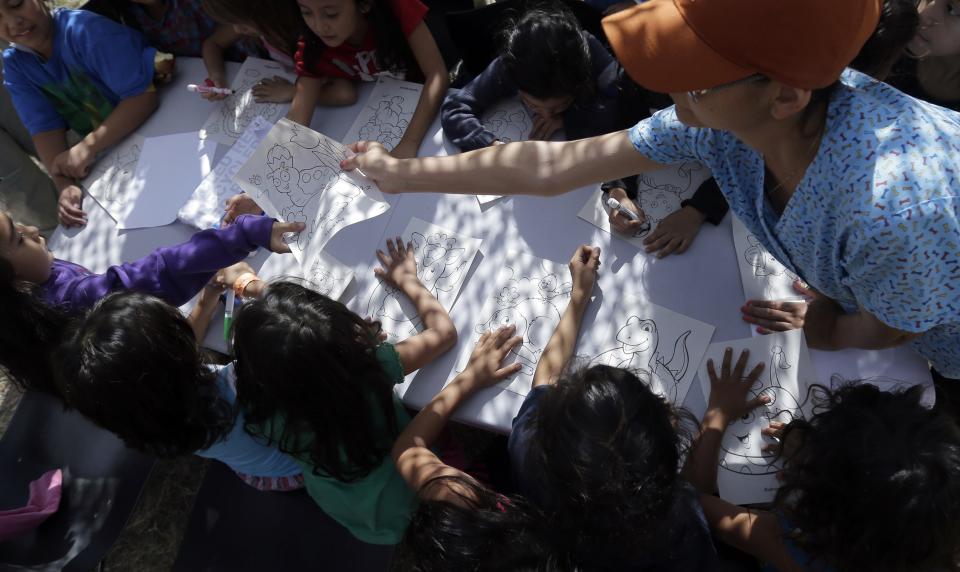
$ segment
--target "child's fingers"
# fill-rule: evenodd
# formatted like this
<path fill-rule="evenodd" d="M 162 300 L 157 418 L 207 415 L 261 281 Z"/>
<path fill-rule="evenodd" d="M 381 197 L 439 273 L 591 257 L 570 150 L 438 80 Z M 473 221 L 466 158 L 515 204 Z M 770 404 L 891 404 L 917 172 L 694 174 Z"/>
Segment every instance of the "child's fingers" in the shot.
<path fill-rule="evenodd" d="M 399 258 L 397 246 L 393 238 L 388 238 L 386 242 L 389 255 L 393 259 Z"/>
<path fill-rule="evenodd" d="M 514 363 L 497 370 L 494 375 L 497 380 L 501 380 L 509 377 L 515 374 L 520 371 L 522 367 L 520 363 Z"/>
<path fill-rule="evenodd" d="M 724 354 L 721 366 L 721 377 L 725 379 L 730 377 L 731 371 L 731 363 L 733 350 L 729 347 L 727 347 L 724 352 Z"/>
<path fill-rule="evenodd" d="M 513 334 L 516 330 L 516 326 L 511 324 L 512 325 L 505 326 L 497 330 L 496 334 L 495 343 L 495 347 L 501 348 Z"/>
<path fill-rule="evenodd" d="M 765 368 L 765 362 L 758 362 L 750 372 L 747 377 L 746 380 L 748 387 L 752 387 L 759 378 Z"/>
<path fill-rule="evenodd" d="M 387 256 L 383 251 L 378 249 L 376 252 L 377 257 L 383 266 L 388 267 L 390 266 L 390 260 Z"/>
<path fill-rule="evenodd" d="M 745 370 L 747 362 L 749 358 L 749 350 L 743 350 L 740 354 L 735 365 L 733 375 L 734 379 L 738 380 L 743 378 L 743 374 Z"/>
<path fill-rule="evenodd" d="M 752 410 L 764 405 L 768 404 L 772 398 L 768 395 L 761 395 L 747 402 L 747 409 L 752 411 Z"/>
<path fill-rule="evenodd" d="M 715 365 L 712 359 L 708 359 L 707 366 L 708 375 L 710 380 L 711 386 L 716 385 L 719 381 L 715 368 Z"/>
<path fill-rule="evenodd" d="M 601 251 L 600 247 L 593 247 L 590 256 L 589 263 L 595 270 L 599 269 L 600 263 L 600 259 Z"/>
<path fill-rule="evenodd" d="M 662 258 L 674 253 L 678 250 L 681 245 L 683 241 L 682 237 L 672 237 L 669 241 L 666 246 L 661 249 L 657 254 L 657 258 Z"/>
<path fill-rule="evenodd" d="M 518 336 L 514 336 L 507 340 L 498 347 L 499 357 L 498 362 L 502 362 L 506 357 L 510 353 L 523 342 L 522 337 Z"/>

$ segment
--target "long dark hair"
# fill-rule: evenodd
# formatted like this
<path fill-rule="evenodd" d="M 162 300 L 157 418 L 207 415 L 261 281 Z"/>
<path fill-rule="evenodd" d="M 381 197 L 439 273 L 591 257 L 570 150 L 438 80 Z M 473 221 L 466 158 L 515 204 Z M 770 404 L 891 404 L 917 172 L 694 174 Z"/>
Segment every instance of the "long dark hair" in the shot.
<path fill-rule="evenodd" d="M 302 22 L 298 6 L 294 0 L 272 0 L 268 2 L 259 0 L 202 0 L 203 9 L 212 19 L 221 24 L 250 26 L 257 29 L 270 44 L 292 56 L 296 53 Z"/>
<path fill-rule="evenodd" d="M 59 394 L 50 368 L 49 355 L 59 341 L 70 318 L 64 310 L 49 304 L 44 300 L 40 286 L 17 279 L 12 263 L 0 256 L 0 346 L 0 367 L 8 376 L 11 382 L 21 390 L 36 390 L 55 395 Z"/>
<path fill-rule="evenodd" d="M 919 16 L 916 0 L 885 0 L 877 28 L 849 66 L 882 81 L 887 77 L 897 60 L 902 56 L 907 45 L 916 33 L 919 23 Z"/>
<path fill-rule="evenodd" d="M 156 456 L 175 456 L 189 454 L 209 447 L 225 437 L 235 423 L 235 409 L 219 395 L 215 372 L 205 364 L 191 327 L 178 309 L 155 297 L 131 291 L 123 291 L 107 296 L 94 307 L 83 321 L 72 328 L 54 354 L 53 362 L 57 380 L 66 402 L 101 427 L 116 434 L 130 447 Z"/>
<path fill-rule="evenodd" d="M 378 328 L 366 322 L 339 302 L 294 282 L 279 282 L 270 285 L 263 298 L 245 304 L 236 315 L 234 346 L 236 361 L 238 401 L 246 417 L 248 431 L 277 442 L 281 451 L 311 462 L 315 473 L 348 482 L 363 478 L 384 461 L 399 433 L 392 383 L 376 358 Z M 270 428 L 279 416 L 283 421 L 283 431 L 276 435 Z"/>
<path fill-rule="evenodd" d="M 774 502 L 791 523 L 790 537 L 814 559 L 843 571 L 866 570 L 882 572 L 903 572 L 917 570 L 952 569 L 960 542 L 960 429 L 955 420 L 938 411 L 929 410 L 921 404 L 922 387 L 886 393 L 870 385 L 846 385 L 834 391 L 818 387 L 812 418 L 793 420 L 782 436 L 784 446 L 782 483 Z"/>

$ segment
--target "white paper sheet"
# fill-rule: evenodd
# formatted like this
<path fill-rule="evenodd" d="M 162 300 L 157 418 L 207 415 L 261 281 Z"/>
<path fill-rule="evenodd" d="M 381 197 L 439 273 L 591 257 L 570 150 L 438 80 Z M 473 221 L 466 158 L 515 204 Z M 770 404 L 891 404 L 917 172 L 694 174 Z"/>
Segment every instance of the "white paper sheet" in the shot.
<path fill-rule="evenodd" d="M 355 277 L 353 271 L 329 254 L 320 251 L 312 260 L 308 266 L 305 277 L 311 287 L 330 298 L 339 301 Z"/>
<path fill-rule="evenodd" d="M 759 407 L 728 426 L 721 443 L 721 455 L 718 473 L 718 485 L 721 498 L 735 504 L 749 504 L 771 502 L 779 485 L 775 475 L 782 467 L 773 454 L 764 454 L 763 447 L 775 442 L 760 433 L 773 421 L 788 423 L 793 419 L 803 416 L 803 408 L 810 385 L 816 383 L 816 372 L 811 362 L 802 331 L 795 330 L 759 337 L 711 344 L 703 360 L 698 377 L 705 395 L 709 401 L 710 387 L 707 364 L 711 358 L 719 371 L 726 347 L 733 348 L 732 361 L 736 362 L 742 350 L 750 349 L 750 356 L 746 371 L 750 371 L 760 361 L 767 365 L 747 399 L 764 395 L 772 397 L 771 403 Z"/>
<path fill-rule="evenodd" d="M 582 333 L 582 338 L 578 348 L 579 360 L 584 366 L 603 365 L 647 372 L 651 389 L 678 406 L 682 404 L 697 375 L 701 361 L 715 330 L 713 326 L 652 303 L 645 298 L 623 295 L 616 298 L 615 303 L 601 309 L 591 331 Z M 602 328 L 599 324 L 609 324 L 610 328 Z"/>
<path fill-rule="evenodd" d="M 405 240 L 413 243 L 418 275 L 424 285 L 449 312 L 452 308 L 462 288 L 467 275 L 481 247 L 482 240 L 465 236 L 414 217 L 401 235 Z M 367 295 L 361 297 L 362 306 L 359 310 L 361 314 L 380 321 L 384 331 L 388 334 L 388 341 L 395 343 L 419 331 L 423 327 L 415 307 L 406 296 L 391 286 L 378 281 Z"/>
<path fill-rule="evenodd" d="M 99 159 L 82 183 L 88 194 L 92 196 L 116 223 L 127 208 L 127 203 L 133 201 L 140 191 L 145 181 L 135 179 L 135 171 L 141 155 L 145 139 L 138 135 L 131 135 Z"/>
<path fill-rule="evenodd" d="M 345 227 L 377 216 L 387 211 L 390 207 L 374 182 L 355 171 L 345 172 L 340 167 L 340 161 L 346 157 L 346 149 L 339 143 L 321 134 L 283 118 L 270 130 L 248 162 L 238 171 L 235 180 L 244 190 L 270 216 L 286 222 L 298 221 L 306 223 L 307 229 L 288 238 L 291 251 L 302 265 L 313 259 L 339 230 Z"/>
<path fill-rule="evenodd" d="M 936 401 L 936 393 L 926 360 L 907 345 L 882 350 L 867 350 L 811 351 L 812 358 L 817 369 L 820 384 L 835 389 L 842 385 L 850 383 L 868 383 L 886 391 L 893 391 L 919 385 L 923 387 L 923 404 L 932 408 Z"/>
<path fill-rule="evenodd" d="M 709 170 L 698 163 L 689 162 L 656 171 L 640 174 L 638 180 L 638 197 L 636 202 L 646 216 L 649 225 L 645 225 L 632 236 L 628 236 L 612 232 L 609 217 L 610 209 L 604 203 L 604 195 L 598 191 L 591 195 L 580 211 L 578 217 L 605 231 L 623 239 L 639 248 L 644 250 L 643 239 L 655 231 L 660 222 L 669 215 L 680 210 L 682 201 L 692 198 L 699 186 L 710 177 Z"/>
<path fill-rule="evenodd" d="M 553 334 L 570 299 L 572 283 L 567 265 L 519 253 L 508 253 L 480 313 L 473 322 L 471 343 L 464 344 L 452 377 L 466 368 L 471 354 L 481 335 L 488 330 L 493 331 L 512 324 L 516 326 L 515 334 L 523 339 L 522 344 L 515 349 L 504 363 L 521 363 L 521 371 L 498 385 L 521 395 L 527 395 L 531 389 L 534 372 L 544 348 Z M 468 332 L 462 331 L 460 337 L 466 337 Z"/>
<path fill-rule="evenodd" d="M 735 215 L 733 215 L 732 228 L 735 249 L 745 296 L 747 300 L 768 300 L 772 301 L 787 300 L 804 300 L 794 289 L 793 282 L 798 277 L 775 258 Z"/>
<path fill-rule="evenodd" d="M 388 77 L 380 77 L 364 107 L 343 139 L 346 144 L 358 141 L 377 141 L 384 145 L 388 150 L 392 150 L 401 140 L 417 106 L 424 85 L 404 81 Z"/>
<path fill-rule="evenodd" d="M 533 121 L 528 111 L 519 98 L 512 98 L 497 103 L 486 110 L 481 120 L 484 127 L 495 135 L 497 140 L 506 143 L 523 141 L 528 139 L 532 131 Z M 476 195 L 481 207 L 502 198 L 502 195 Z"/>
<path fill-rule="evenodd" d="M 242 135 L 197 187 L 187 202 L 179 211 L 178 219 L 199 229 L 213 228 L 219 224 L 224 214 L 226 200 L 244 191 L 233 179 L 239 169 L 248 161 L 273 125 L 258 115 L 251 122 Z"/>
<path fill-rule="evenodd" d="M 250 57 L 245 60 L 231 86 L 235 92 L 223 100 L 215 103 L 215 108 L 204 123 L 199 136 L 204 139 L 211 139 L 221 144 L 230 146 L 241 136 L 254 117 L 262 117 L 272 124 L 284 117 L 290 106 L 289 104 L 268 103 L 257 103 L 253 98 L 252 89 L 259 81 L 277 76 L 284 78 L 292 82 L 297 80 L 295 74 L 289 72 L 280 64 L 270 60 Z"/>

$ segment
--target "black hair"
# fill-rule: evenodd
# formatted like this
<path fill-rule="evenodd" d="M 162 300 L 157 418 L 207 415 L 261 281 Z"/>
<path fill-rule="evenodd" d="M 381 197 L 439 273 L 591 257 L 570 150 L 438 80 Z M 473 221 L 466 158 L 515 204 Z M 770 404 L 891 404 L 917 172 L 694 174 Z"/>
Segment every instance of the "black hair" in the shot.
<path fill-rule="evenodd" d="M 405 74 L 408 80 L 423 80 L 423 73 L 420 69 L 401 27 L 400 22 L 393 9 L 393 3 L 389 0 L 353 0 L 357 10 L 361 12 L 361 17 L 366 17 L 372 32 L 376 37 L 375 60 L 379 69 L 396 74 Z M 326 46 L 310 29 L 301 16 L 300 21 L 302 36 L 302 43 L 305 62 L 316 61 Z"/>
<path fill-rule="evenodd" d="M 885 0 L 877 28 L 861 49 L 849 66 L 882 81 L 888 76 L 895 63 L 904 53 L 906 46 L 915 35 L 919 25 L 919 16 L 916 0 Z"/>
<path fill-rule="evenodd" d="M 421 496 L 429 498 L 424 492 L 436 487 L 447 487 L 459 496 L 460 503 L 441 500 L 423 500 L 414 514 L 402 540 L 394 552 L 392 569 L 398 572 L 445 572 L 455 570 L 468 570 L 480 572 L 569 572 L 575 568 L 565 557 L 559 556 L 551 540 L 552 532 L 546 515 L 538 508 L 521 497 L 506 497 L 489 490 L 469 477 L 439 477 L 424 484 Z"/>
<path fill-rule="evenodd" d="M 900 572 L 951 568 L 960 543 L 960 429 L 955 420 L 921 405 L 922 387 L 886 393 L 869 384 L 843 386 L 836 390 L 818 388 L 812 418 L 790 422 L 782 438 L 784 445 L 782 483 L 774 502 L 791 524 L 790 538 L 813 558 L 843 571 Z"/>
<path fill-rule="evenodd" d="M 400 432 L 396 413 L 392 383 L 377 359 L 379 326 L 368 323 L 340 303 L 297 283 L 278 282 L 270 285 L 263 298 L 246 303 L 238 312 L 234 324 L 238 401 L 246 417 L 248 431 L 277 443 L 281 451 L 312 462 L 314 473 L 349 482 L 362 478 L 383 462 Z M 278 415 L 283 421 L 283 430 L 279 435 L 268 430 Z M 302 438 L 309 433 L 312 439 Z"/>
<path fill-rule="evenodd" d="M 271 45 L 293 56 L 296 52 L 302 20 L 298 6 L 294 0 L 272 0 L 268 2 L 257 0 L 202 0 L 203 10 L 215 21 L 221 24 L 255 26 Z"/>
<path fill-rule="evenodd" d="M 564 535 L 574 561 L 591 568 L 603 568 L 636 560 L 642 554 L 652 559 L 670 548 L 667 517 L 683 486 L 678 474 L 681 455 L 689 439 L 684 437 L 687 419 L 648 387 L 649 373 L 598 365 L 565 376 L 541 396 L 534 422 L 535 429 L 525 465 L 538 482 L 538 494 L 532 498 L 546 507 L 554 528 Z"/>
<path fill-rule="evenodd" d="M 540 99 L 568 96 L 573 96 L 579 100 L 590 96 L 594 90 L 590 48 L 588 40 L 577 19 L 567 7 L 559 3 L 551 3 L 528 10 L 516 21 L 510 24 L 504 32 L 503 47 L 500 57 L 509 75 L 518 89 Z"/>
<path fill-rule="evenodd" d="M 50 365 L 49 356 L 70 320 L 69 313 L 44 301 L 41 286 L 17 279 L 13 265 L 6 259 L 0 256 L 0 346 L 0 367 L 7 375 L 12 383 L 20 390 L 35 390 L 54 395 L 58 395 Z"/>
<path fill-rule="evenodd" d="M 122 291 L 107 296 L 92 309 L 83 321 L 72 328 L 54 354 L 53 361 L 57 381 L 67 402 L 99 426 L 116 434 L 130 447 L 156 456 L 178 456 L 204 449 L 223 439 L 236 422 L 234 408 L 221 397 L 216 385 L 216 373 L 205 364 L 191 327 L 178 309 L 155 297 L 131 291 Z"/>

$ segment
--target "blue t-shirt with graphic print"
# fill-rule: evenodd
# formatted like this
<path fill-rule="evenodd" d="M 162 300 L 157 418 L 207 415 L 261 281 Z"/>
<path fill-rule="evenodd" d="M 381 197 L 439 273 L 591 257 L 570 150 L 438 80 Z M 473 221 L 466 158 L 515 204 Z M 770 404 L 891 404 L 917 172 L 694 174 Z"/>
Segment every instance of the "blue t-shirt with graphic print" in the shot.
<path fill-rule="evenodd" d="M 52 14 L 53 50 L 48 60 L 29 50 L 15 45 L 3 51 L 4 83 L 11 95 L 15 108 L 31 135 L 62 128 L 69 128 L 84 136 L 97 128 L 123 99 L 138 95 L 152 88 L 155 49 L 148 46 L 142 34 L 102 16 L 83 10 L 57 9 Z"/>
<path fill-rule="evenodd" d="M 891 327 L 910 332 L 925 332 L 910 344 L 945 377 L 960 378 L 960 150 L 960 114 L 917 100 L 853 70 L 847 70 L 829 103 L 825 131 L 817 154 L 780 217 L 774 212 L 764 194 L 764 163 L 761 155 L 728 132 L 703 128 L 690 128 L 680 123 L 672 106 L 630 129 L 630 138 L 635 148 L 649 159 L 666 165 L 696 158 L 710 168 L 732 210 L 775 257 L 819 291 L 840 303 L 850 313 L 861 307 Z"/>

